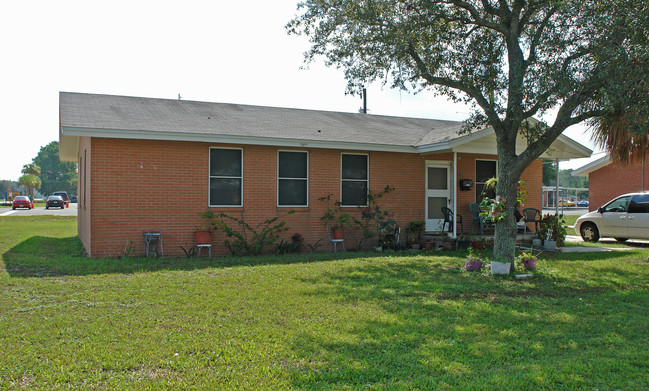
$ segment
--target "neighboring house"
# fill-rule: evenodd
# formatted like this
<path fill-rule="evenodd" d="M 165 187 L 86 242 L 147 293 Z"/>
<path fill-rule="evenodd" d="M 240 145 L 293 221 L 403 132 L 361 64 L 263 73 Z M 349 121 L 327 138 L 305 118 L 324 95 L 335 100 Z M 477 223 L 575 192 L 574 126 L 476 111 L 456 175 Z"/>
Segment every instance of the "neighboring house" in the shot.
<path fill-rule="evenodd" d="M 249 223 L 254 224 L 294 209 L 295 213 L 284 218 L 289 228 L 286 237 L 298 232 L 311 244 L 321 240 L 328 249 L 329 235 L 320 219 L 328 206 L 317 199 L 332 193 L 335 199 L 341 200 L 346 211 L 359 216 L 368 190 L 379 191 L 389 184 L 397 190 L 381 198 L 381 205 L 392 210 L 401 228 L 415 220 L 425 220 L 427 231 L 439 230 L 442 220 L 441 206 L 448 206 L 464 218 L 464 232 L 472 232 L 468 204 L 477 200 L 485 180 L 497 174 L 496 139 L 490 128 L 460 136 L 461 122 L 268 107 L 62 92 L 60 96 L 60 158 L 64 161 L 77 161 L 79 166 L 78 233 L 89 256 L 119 256 L 132 239 L 139 255 L 144 251 L 143 231 L 158 230 L 163 233 L 165 255 L 182 255 L 179 246 L 192 246 L 194 227 L 200 225 L 199 213 L 208 209 L 244 218 Z M 590 156 L 591 150 L 561 135 L 542 158 L 566 159 Z M 541 208 L 542 164 L 538 159 L 523 174 L 529 194 L 526 206 Z M 214 252 L 224 254 L 222 232 L 213 235 Z M 465 178 L 474 182 L 467 190 L 460 190 L 459 182 Z M 525 148 L 526 141 L 520 138 L 519 149 Z"/>
<path fill-rule="evenodd" d="M 573 176 L 587 176 L 589 180 L 589 211 L 593 211 L 619 195 L 627 193 L 645 191 L 649 185 L 649 161 L 644 162 L 644 171 L 641 162 L 635 162 L 625 166 L 612 162 L 608 155 L 606 155 L 571 172 Z"/>

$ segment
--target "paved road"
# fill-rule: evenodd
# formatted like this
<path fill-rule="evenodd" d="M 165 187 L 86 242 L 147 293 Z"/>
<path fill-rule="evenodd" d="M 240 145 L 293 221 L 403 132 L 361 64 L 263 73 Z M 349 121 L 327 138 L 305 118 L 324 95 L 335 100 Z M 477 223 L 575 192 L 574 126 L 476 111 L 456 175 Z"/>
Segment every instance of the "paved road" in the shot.
<path fill-rule="evenodd" d="M 559 214 L 563 213 L 565 215 L 582 215 L 588 213 L 588 207 L 565 207 L 563 208 L 559 207 Z M 544 208 L 542 212 L 545 216 L 545 214 L 550 214 L 554 215 L 556 210 L 555 208 Z"/>
<path fill-rule="evenodd" d="M 24 209 L 19 209 L 13 210 L 10 208 L 0 208 L 0 216 L 31 216 L 46 215 L 69 216 L 77 216 L 77 203 L 71 203 L 69 208 L 61 209 L 54 209 L 56 208 L 47 209 L 43 206 L 38 206 L 35 208 L 30 210 Z"/>

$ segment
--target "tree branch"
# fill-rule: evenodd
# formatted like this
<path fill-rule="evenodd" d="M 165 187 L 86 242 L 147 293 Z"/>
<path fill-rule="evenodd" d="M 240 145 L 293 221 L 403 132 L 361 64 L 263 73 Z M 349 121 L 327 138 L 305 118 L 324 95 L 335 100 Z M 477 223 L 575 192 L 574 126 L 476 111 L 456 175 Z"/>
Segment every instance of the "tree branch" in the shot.
<path fill-rule="evenodd" d="M 468 12 L 473 18 L 472 22 L 475 24 L 492 29 L 506 35 L 508 30 L 503 25 L 488 21 L 482 17 L 477 9 L 472 4 L 465 1 L 459 0 L 444 0 L 439 3 L 450 5 L 454 5 Z"/>

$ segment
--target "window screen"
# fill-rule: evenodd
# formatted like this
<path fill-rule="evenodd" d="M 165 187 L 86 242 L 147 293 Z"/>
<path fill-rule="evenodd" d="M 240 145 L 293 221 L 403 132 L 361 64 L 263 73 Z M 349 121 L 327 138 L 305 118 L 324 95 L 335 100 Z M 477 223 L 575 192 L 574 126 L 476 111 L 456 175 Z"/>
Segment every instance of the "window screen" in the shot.
<path fill-rule="evenodd" d="M 278 154 L 278 206 L 308 206 L 308 156 L 307 152 L 288 152 L 280 151 Z"/>
<path fill-rule="evenodd" d="M 342 205 L 351 206 L 367 206 L 368 180 L 368 155 L 363 155 L 342 154 L 342 168 L 341 172 L 342 176 L 341 192 L 342 190 L 341 201 Z"/>
<path fill-rule="evenodd" d="M 242 206 L 242 150 L 232 149 L 220 149 L 212 148 L 210 151 L 210 174 L 209 178 L 210 182 L 210 206 Z"/>

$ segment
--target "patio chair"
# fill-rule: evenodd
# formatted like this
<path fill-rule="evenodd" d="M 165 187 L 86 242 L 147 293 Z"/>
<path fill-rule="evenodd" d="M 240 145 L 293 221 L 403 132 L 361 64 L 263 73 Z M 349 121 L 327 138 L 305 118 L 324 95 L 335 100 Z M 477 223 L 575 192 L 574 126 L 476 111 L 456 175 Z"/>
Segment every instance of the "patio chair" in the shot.
<path fill-rule="evenodd" d="M 453 225 L 455 221 L 453 212 L 450 208 L 446 207 L 442 207 L 441 210 L 444 216 L 444 220 L 442 228 L 443 232 L 447 223 L 449 225 L 448 232 L 452 232 L 454 227 Z M 461 228 L 459 232 L 463 232 L 463 225 L 462 216 L 458 214 L 457 219 L 457 223 L 459 223 Z"/>
<path fill-rule="evenodd" d="M 525 208 L 522 213 L 523 215 L 523 221 L 525 222 L 525 226 L 524 233 L 528 232 L 527 231 L 527 223 L 534 223 L 535 227 L 535 233 L 538 232 L 541 221 L 542 216 L 541 212 L 537 209 L 533 208 Z"/>
<path fill-rule="evenodd" d="M 474 227 L 476 223 L 478 223 L 479 229 L 479 233 L 480 235 L 484 235 L 484 221 L 482 217 L 480 215 L 480 205 L 474 202 L 469 204 L 469 209 L 472 216 L 472 228 L 471 233 L 474 234 Z"/>

